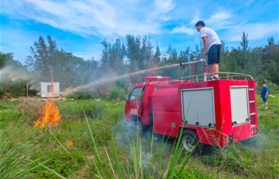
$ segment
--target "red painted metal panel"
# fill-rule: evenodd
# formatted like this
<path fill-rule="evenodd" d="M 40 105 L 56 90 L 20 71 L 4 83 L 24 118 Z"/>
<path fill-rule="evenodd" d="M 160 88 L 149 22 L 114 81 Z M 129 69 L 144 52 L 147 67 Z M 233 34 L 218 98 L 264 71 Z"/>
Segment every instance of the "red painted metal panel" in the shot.
<path fill-rule="evenodd" d="M 249 123 L 244 123 L 246 124 L 236 125 L 238 126 L 233 126 L 233 141 L 235 142 L 244 140 L 252 137 L 251 130 L 251 124 Z"/>
<path fill-rule="evenodd" d="M 182 123 L 181 115 L 181 111 L 180 94 L 177 87 L 167 86 L 159 86 L 153 93 L 152 97 L 153 117 L 153 124 L 154 122 L 153 131 L 155 133 L 175 137 L 178 135 L 179 131 L 179 127 Z"/>

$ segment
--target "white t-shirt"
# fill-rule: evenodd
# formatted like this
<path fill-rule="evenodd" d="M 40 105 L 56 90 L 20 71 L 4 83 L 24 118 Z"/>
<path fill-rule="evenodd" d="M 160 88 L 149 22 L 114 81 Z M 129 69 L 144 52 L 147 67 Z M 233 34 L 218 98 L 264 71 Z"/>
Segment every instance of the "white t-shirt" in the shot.
<path fill-rule="evenodd" d="M 209 51 L 209 48 L 213 45 L 221 44 L 221 42 L 216 32 L 213 30 L 207 27 L 202 27 L 200 30 L 201 37 L 205 37 L 206 35 L 207 39 L 207 51 Z"/>

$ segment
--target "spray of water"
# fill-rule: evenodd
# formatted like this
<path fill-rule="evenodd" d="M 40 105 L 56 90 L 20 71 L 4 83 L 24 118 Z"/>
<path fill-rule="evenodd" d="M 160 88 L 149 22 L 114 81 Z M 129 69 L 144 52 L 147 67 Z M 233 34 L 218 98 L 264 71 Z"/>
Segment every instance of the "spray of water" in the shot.
<path fill-rule="evenodd" d="M 127 74 L 119 76 L 113 77 L 109 79 L 104 79 L 93 82 L 89 84 L 85 85 L 70 89 L 66 89 L 64 93 L 65 95 L 85 89 L 87 89 L 91 87 L 95 87 L 116 81 L 120 79 L 126 78 L 131 76 L 141 74 L 152 71 L 157 70 L 169 68 L 176 67 L 180 65 L 178 64 L 172 64 L 174 65 L 169 65 L 161 67 L 151 68 L 152 69 L 143 70 L 132 73 Z"/>
<path fill-rule="evenodd" d="M 30 89 L 37 89 L 38 87 L 38 82 L 39 76 L 20 68 L 16 68 L 12 66 L 6 66 L 0 70 L 0 84 L 2 83 L 9 82 L 16 83 L 22 80 L 27 82 L 27 86 L 28 85 Z"/>

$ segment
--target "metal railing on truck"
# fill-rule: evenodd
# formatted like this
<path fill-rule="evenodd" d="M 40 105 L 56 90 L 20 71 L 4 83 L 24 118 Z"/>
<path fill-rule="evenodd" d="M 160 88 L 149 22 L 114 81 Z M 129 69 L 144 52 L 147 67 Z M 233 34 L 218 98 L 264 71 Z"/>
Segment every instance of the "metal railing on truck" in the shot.
<path fill-rule="evenodd" d="M 211 79 L 210 80 L 211 73 L 205 73 L 203 74 L 193 75 L 179 78 L 174 80 L 169 79 L 169 84 L 177 83 L 181 84 L 186 83 L 192 83 L 206 81 L 210 81 Z M 253 80 L 253 78 L 251 75 L 242 73 L 223 72 L 222 72 L 218 72 L 220 80 L 221 79 L 238 80 Z M 159 86 L 162 81 L 160 81 L 153 87 L 156 89 L 158 85 Z M 164 81 L 166 81 L 165 79 Z"/>
<path fill-rule="evenodd" d="M 242 73 L 223 72 L 222 72 L 219 72 L 218 74 L 220 79 L 238 80 L 253 80 L 253 77 L 251 75 Z M 194 82 L 209 81 L 210 79 L 211 73 L 205 73 L 203 74 L 193 75 L 179 78 L 175 80 L 181 80 L 183 84 L 183 80 L 185 83 L 189 82 L 193 83 Z M 174 80 L 173 80 L 169 82 L 176 81 Z"/>

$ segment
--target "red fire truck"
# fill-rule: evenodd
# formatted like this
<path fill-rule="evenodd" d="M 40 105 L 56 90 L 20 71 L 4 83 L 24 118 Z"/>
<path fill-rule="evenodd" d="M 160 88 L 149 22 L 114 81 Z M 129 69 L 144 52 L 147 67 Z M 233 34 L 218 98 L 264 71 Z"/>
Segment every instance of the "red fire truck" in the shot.
<path fill-rule="evenodd" d="M 125 117 L 127 122 L 136 122 L 141 131 L 148 127 L 153 127 L 153 133 L 176 138 L 181 132 L 182 136 L 181 140 L 183 146 L 186 150 L 191 152 L 197 145 L 200 150 L 204 144 L 224 147 L 230 142 L 236 142 L 248 139 L 258 135 L 258 127 L 256 101 L 255 86 L 255 81 L 250 75 L 235 73 L 219 73 L 220 80 L 206 80 L 210 74 L 205 73 L 200 75 L 192 75 L 188 77 L 172 80 L 168 77 L 153 76 L 144 78 L 144 82 L 136 84 L 130 94 L 125 96 L 126 101 L 125 110 Z"/>

